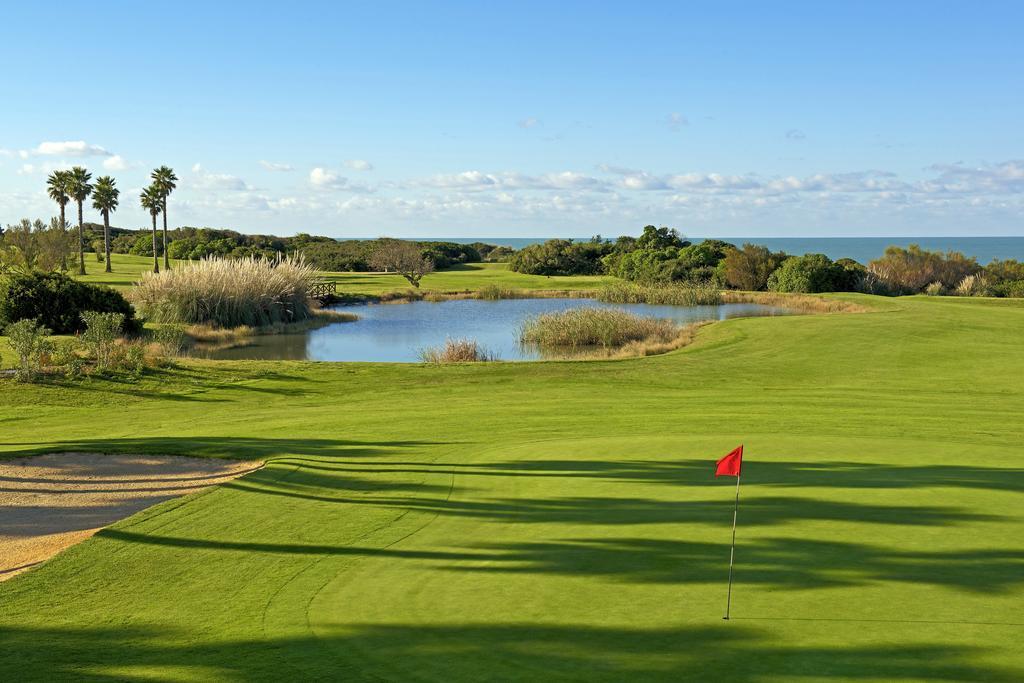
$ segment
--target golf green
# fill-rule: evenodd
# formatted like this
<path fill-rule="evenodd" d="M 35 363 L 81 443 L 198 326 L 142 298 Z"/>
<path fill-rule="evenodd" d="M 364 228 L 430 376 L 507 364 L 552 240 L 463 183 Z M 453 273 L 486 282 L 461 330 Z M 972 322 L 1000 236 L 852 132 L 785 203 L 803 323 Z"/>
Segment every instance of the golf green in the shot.
<path fill-rule="evenodd" d="M 938 297 L 880 298 L 845 294 L 873 312 L 729 320 L 702 328 L 694 345 L 666 355 L 623 361 L 470 364 L 450 366 L 185 361 L 135 382 L 95 379 L 39 385 L 2 385 L 0 448 L 6 457 L 60 451 L 174 454 L 268 460 L 268 466 L 230 483 L 157 506 L 125 520 L 0 586 L 0 680 L 323 680 L 470 681 L 484 680 L 905 681 L 1024 681 L 1024 343 L 1024 302 Z M 713 478 L 714 461 L 740 443 L 745 445 L 731 621 L 723 621 L 735 480 Z"/>

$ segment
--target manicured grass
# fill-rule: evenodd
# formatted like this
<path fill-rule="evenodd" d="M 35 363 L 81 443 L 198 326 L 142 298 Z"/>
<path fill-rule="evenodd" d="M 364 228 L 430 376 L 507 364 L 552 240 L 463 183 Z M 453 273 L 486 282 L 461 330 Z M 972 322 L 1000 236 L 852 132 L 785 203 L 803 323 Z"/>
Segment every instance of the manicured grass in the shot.
<path fill-rule="evenodd" d="M 109 286 L 121 290 L 125 290 L 133 286 L 140 278 L 142 273 L 151 271 L 153 267 L 153 257 L 148 257 L 120 254 L 111 254 L 112 273 L 105 273 L 105 264 L 96 260 L 95 254 L 87 252 L 85 260 L 87 274 L 80 279 L 87 282 Z M 171 263 L 173 268 L 177 261 L 172 259 Z M 77 270 L 69 274 L 77 277 Z M 163 268 L 162 256 L 159 267 Z"/>
<path fill-rule="evenodd" d="M 149 679 L 474 681 L 478 680 L 913 681 L 1024 681 L 1024 495 L 1022 302 L 920 297 L 892 300 L 847 296 L 880 309 L 873 313 L 740 319 L 701 328 L 696 344 L 666 355 L 626 361 L 509 363 L 446 366 L 193 361 L 133 383 L 94 380 L 60 385 L 2 387 L 3 452 L 95 451 L 265 458 L 268 466 L 231 484 L 150 509 L 0 586 L 0 681 Z M 734 480 L 713 480 L 713 461 L 741 442 L 746 444 L 732 621 L 722 622 Z"/>
<path fill-rule="evenodd" d="M 470 264 L 432 273 L 424 277 L 420 288 L 424 290 L 454 291 L 475 290 L 488 285 L 517 289 L 549 290 L 554 289 L 563 290 L 595 289 L 615 278 L 597 276 L 548 277 L 519 274 L 508 270 L 507 264 L 499 263 Z M 140 279 L 141 273 L 152 270 L 152 258 L 117 254 L 112 254 L 112 267 L 114 272 L 110 274 L 104 273 L 104 264 L 96 262 L 94 254 L 86 254 L 87 275 L 83 279 L 89 282 L 110 286 L 123 290 L 130 288 Z M 337 281 L 339 292 L 358 294 L 377 294 L 410 289 L 410 284 L 399 275 L 376 273 L 322 273 L 323 279 Z"/>
<path fill-rule="evenodd" d="M 535 290 L 569 290 L 596 289 L 615 278 L 603 276 L 563 276 L 553 277 L 521 274 L 509 270 L 506 263 L 477 263 L 459 266 L 425 275 L 421 283 L 421 290 L 451 291 L 477 290 L 485 286 L 494 286 L 503 288 Z M 378 273 L 326 273 L 324 278 L 336 281 L 340 292 L 367 294 L 377 294 L 410 289 L 408 282 L 398 275 Z"/>

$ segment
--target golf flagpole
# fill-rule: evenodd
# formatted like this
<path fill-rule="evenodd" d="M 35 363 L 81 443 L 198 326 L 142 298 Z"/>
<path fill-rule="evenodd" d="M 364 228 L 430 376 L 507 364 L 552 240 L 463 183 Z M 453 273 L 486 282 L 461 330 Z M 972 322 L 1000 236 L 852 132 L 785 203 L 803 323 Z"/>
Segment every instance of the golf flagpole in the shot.
<path fill-rule="evenodd" d="M 730 620 L 731 592 L 733 580 L 736 534 L 740 486 L 740 479 L 742 463 L 743 445 L 740 445 L 716 463 L 715 476 L 736 476 L 736 488 L 729 565 L 727 597 L 727 602 L 724 620 Z"/>
<path fill-rule="evenodd" d="M 733 582 L 734 555 L 735 551 L 736 532 L 738 512 L 738 507 L 740 487 L 740 474 L 736 475 L 736 489 L 733 520 L 728 579 L 727 600 L 727 605 L 725 613 L 724 620 L 729 620 L 730 616 L 731 598 L 731 590 Z"/>

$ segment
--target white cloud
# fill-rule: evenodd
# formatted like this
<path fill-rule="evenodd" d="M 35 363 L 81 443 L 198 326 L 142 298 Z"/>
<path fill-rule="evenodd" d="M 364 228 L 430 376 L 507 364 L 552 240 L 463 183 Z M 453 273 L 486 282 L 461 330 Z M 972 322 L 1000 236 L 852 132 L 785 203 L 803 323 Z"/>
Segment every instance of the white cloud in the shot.
<path fill-rule="evenodd" d="M 80 140 L 78 141 L 65 141 L 61 142 L 47 141 L 41 143 L 32 153 L 36 155 L 53 156 L 70 156 L 77 157 L 100 156 L 111 156 L 111 153 L 102 147 L 86 143 L 85 141 Z"/>
<path fill-rule="evenodd" d="M 289 172 L 295 169 L 292 165 L 284 163 L 278 163 L 265 160 L 261 160 L 259 163 L 266 170 L 277 172 Z"/>
<path fill-rule="evenodd" d="M 322 167 L 314 167 L 309 174 L 309 181 L 313 186 L 321 188 L 342 188 L 346 186 L 348 182 L 347 178 L 341 176 L 334 172 Z"/>
<path fill-rule="evenodd" d="M 322 190 L 343 190 L 356 193 L 365 194 L 370 194 L 377 190 L 373 187 L 350 182 L 348 178 L 340 175 L 334 170 L 324 167 L 315 167 L 310 171 L 309 178 L 309 182 L 314 188 Z"/>
<path fill-rule="evenodd" d="M 518 127 L 525 129 L 532 128 L 541 124 L 541 122 L 538 118 L 532 117 L 529 117 L 522 119 L 517 122 Z"/>
<path fill-rule="evenodd" d="M 575 188 L 580 189 L 604 190 L 608 186 L 606 182 L 588 175 L 571 171 L 556 172 L 533 176 L 514 172 L 488 173 L 474 170 L 453 174 L 443 174 L 416 181 L 416 185 L 445 189 L 479 190 L 494 189 L 551 190 Z"/>
<path fill-rule="evenodd" d="M 353 159 L 344 161 L 344 165 L 348 168 L 359 171 L 371 171 L 374 167 L 370 162 L 360 159 Z"/>
<path fill-rule="evenodd" d="M 193 189 L 209 192 L 216 191 L 228 191 L 235 192 L 250 191 L 255 189 L 239 177 L 229 174 L 221 174 L 208 172 L 197 162 L 192 168 L 193 177 L 188 179 L 186 184 Z"/>
<path fill-rule="evenodd" d="M 682 127 L 689 125 L 689 121 L 685 116 L 678 112 L 671 112 L 667 118 L 665 123 L 672 131 L 677 131 Z"/>
<path fill-rule="evenodd" d="M 922 184 L 924 190 L 934 193 L 972 193 L 1007 194 L 1024 193 L 1024 160 L 1009 160 L 1004 162 L 973 167 L 968 167 L 960 163 L 934 165 L 928 169 L 939 173 L 938 177 Z"/>
<path fill-rule="evenodd" d="M 112 171 L 122 171 L 128 169 L 130 165 L 127 162 L 121 155 L 113 155 L 104 160 L 102 164 L 104 169 Z"/>
<path fill-rule="evenodd" d="M 788 129 L 785 134 L 785 138 L 792 141 L 801 141 L 806 139 L 806 134 L 802 130 L 796 129 Z"/>

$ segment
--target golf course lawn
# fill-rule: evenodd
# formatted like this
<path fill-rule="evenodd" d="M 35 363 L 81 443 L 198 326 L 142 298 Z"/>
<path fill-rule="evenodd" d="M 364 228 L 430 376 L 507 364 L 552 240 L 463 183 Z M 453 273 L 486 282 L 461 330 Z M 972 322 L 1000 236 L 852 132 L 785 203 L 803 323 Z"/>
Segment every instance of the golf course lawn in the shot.
<path fill-rule="evenodd" d="M 428 274 L 421 281 L 422 290 L 452 291 L 475 290 L 487 285 L 520 289 L 545 290 L 568 290 L 593 289 L 616 278 L 601 276 L 566 276 L 554 277 L 521 274 L 509 271 L 506 263 L 475 263 L 462 265 Z M 153 257 L 112 254 L 112 273 L 105 273 L 103 262 L 97 262 L 95 254 L 89 253 L 86 257 L 86 274 L 81 280 L 95 284 L 105 285 L 124 291 L 130 289 L 141 277 L 142 273 L 152 271 Z M 378 294 L 411 289 L 409 283 L 398 274 L 344 272 L 324 272 L 322 278 L 336 282 L 339 293 Z M 172 268 L 182 262 L 172 260 Z"/>
<path fill-rule="evenodd" d="M 839 681 L 1022 681 L 1024 673 L 1024 302 L 944 297 L 881 298 L 844 295 L 875 310 L 869 313 L 737 319 L 702 327 L 695 344 L 667 355 L 621 361 L 416 365 L 185 361 L 135 382 L 94 379 L 44 385 L 1 384 L 0 457 L 59 451 L 173 454 L 267 460 L 268 466 L 225 485 L 164 503 L 125 520 L 0 586 L 0 680 L 384 680 L 407 681 L 549 680 Z M 723 621 L 735 480 L 713 478 L 714 461 L 742 442 L 745 448 L 731 621 Z"/>

